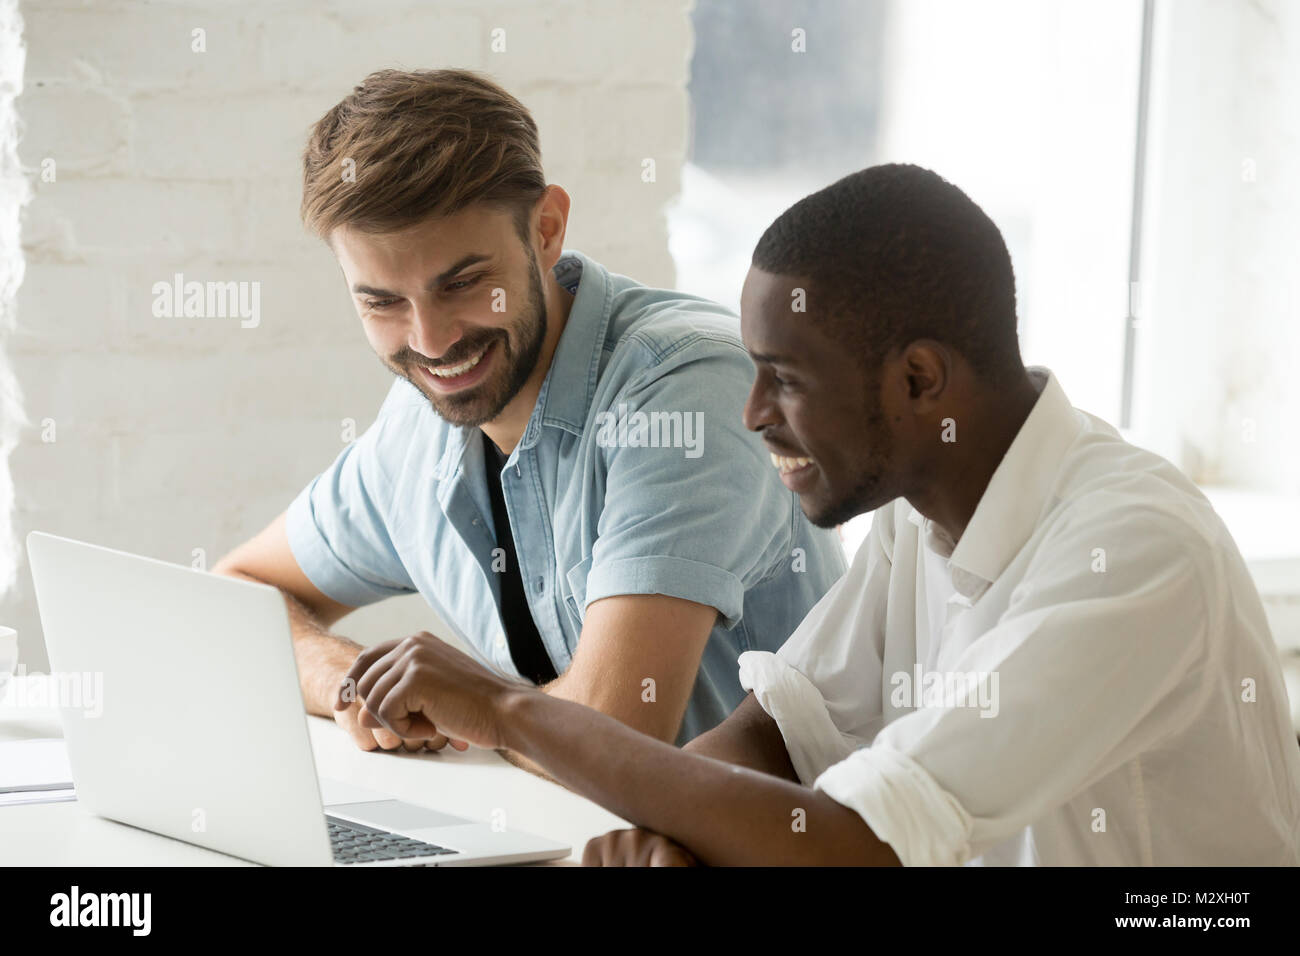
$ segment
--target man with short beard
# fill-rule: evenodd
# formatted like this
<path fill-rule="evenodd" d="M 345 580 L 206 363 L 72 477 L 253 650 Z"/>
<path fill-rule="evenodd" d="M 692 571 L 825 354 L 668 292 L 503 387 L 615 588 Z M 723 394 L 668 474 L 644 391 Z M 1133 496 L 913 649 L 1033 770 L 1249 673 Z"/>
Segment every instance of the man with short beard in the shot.
<path fill-rule="evenodd" d="M 739 421 L 752 370 L 734 314 L 703 298 L 644 286 L 563 245 L 571 198 L 544 178 L 535 123 L 519 101 L 478 73 L 443 70 L 374 73 L 317 123 L 304 155 L 303 219 L 336 255 L 371 348 L 398 378 L 374 423 L 265 530 L 222 560 L 215 570 L 272 583 L 287 594 L 305 701 L 311 713 L 332 714 L 362 748 L 443 748 L 444 736 L 416 742 L 360 722 L 361 703 L 334 712 L 334 694 L 362 648 L 327 629 L 350 609 L 416 590 L 483 663 L 554 697 L 586 704 L 660 740 L 684 742 L 720 722 L 743 698 L 735 663 L 744 650 L 775 649 L 846 568 L 837 536 L 810 526 L 779 476 L 798 462 L 772 458 Z M 394 654 L 439 640 L 424 633 L 379 646 Z"/>

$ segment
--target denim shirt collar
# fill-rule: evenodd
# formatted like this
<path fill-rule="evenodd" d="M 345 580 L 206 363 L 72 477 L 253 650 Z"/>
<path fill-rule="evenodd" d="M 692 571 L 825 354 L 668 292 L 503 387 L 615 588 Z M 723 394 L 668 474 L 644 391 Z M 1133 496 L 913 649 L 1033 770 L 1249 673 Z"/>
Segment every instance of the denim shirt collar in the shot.
<path fill-rule="evenodd" d="M 532 415 L 520 444 L 521 449 L 531 448 L 538 442 L 542 425 L 562 428 L 576 435 L 582 434 L 585 429 L 600 372 L 601 360 L 612 312 L 612 290 L 608 274 L 603 267 L 576 250 L 565 250 L 556 268 L 564 269 L 564 258 L 574 258 L 581 264 L 581 279 L 563 331 Z"/>
<path fill-rule="evenodd" d="M 565 249 L 557 265 L 557 271 L 573 266 L 565 259 L 575 259 L 581 266 L 581 277 L 566 323 L 523 436 L 511 459 L 521 451 L 533 448 L 540 439 L 542 426 L 558 427 L 579 436 L 584 430 L 600 374 L 600 362 L 611 317 L 612 291 L 608 274 L 602 266 L 578 251 Z M 434 477 L 440 480 L 452 479 L 459 473 L 467 448 L 474 445 L 479 429 L 453 426 L 448 428 L 444 451 L 434 471 Z"/>

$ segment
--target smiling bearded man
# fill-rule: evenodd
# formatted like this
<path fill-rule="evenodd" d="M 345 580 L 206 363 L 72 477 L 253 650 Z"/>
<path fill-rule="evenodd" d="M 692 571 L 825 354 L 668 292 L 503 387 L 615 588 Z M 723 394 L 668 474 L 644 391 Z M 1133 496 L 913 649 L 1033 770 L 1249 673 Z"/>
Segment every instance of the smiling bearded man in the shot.
<path fill-rule="evenodd" d="M 331 714 L 362 748 L 443 748 L 447 739 L 412 740 L 360 722 L 361 702 L 333 711 L 335 690 L 362 648 L 328 629 L 351 608 L 417 591 L 481 661 L 513 680 L 595 708 L 659 740 L 684 742 L 719 723 L 743 698 L 735 664 L 743 651 L 777 648 L 846 568 L 837 535 L 812 527 L 740 416 L 752 371 L 733 313 L 687 293 L 647 287 L 564 245 L 571 197 L 543 176 L 537 127 L 521 103 L 483 75 L 461 70 L 374 73 L 316 124 L 304 155 L 303 219 L 336 255 L 367 341 L 398 378 L 371 427 L 301 492 L 269 527 L 218 563 L 216 570 L 274 584 L 287 594 L 305 701 L 311 713 Z M 420 632 L 402 646 L 439 645 L 438 637 Z M 662 425 L 649 442 L 635 425 L 644 420 Z"/>

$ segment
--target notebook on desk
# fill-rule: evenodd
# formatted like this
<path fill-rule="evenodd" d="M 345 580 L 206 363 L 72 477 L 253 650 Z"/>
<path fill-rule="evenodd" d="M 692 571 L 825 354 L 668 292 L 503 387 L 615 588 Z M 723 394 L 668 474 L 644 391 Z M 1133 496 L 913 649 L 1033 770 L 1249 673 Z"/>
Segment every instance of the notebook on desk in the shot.
<path fill-rule="evenodd" d="M 72 800 L 76 799 L 65 743 L 62 739 L 41 738 L 15 741 L 0 741 L 0 807 L 11 805 Z"/>

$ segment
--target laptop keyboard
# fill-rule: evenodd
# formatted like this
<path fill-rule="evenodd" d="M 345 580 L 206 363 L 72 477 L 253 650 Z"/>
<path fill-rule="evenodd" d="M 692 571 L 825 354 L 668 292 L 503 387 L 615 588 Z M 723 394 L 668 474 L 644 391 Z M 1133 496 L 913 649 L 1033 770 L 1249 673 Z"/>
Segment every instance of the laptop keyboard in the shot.
<path fill-rule="evenodd" d="M 457 851 L 411 838 L 326 815 L 330 841 L 335 861 L 344 864 L 350 864 L 455 854 Z"/>

